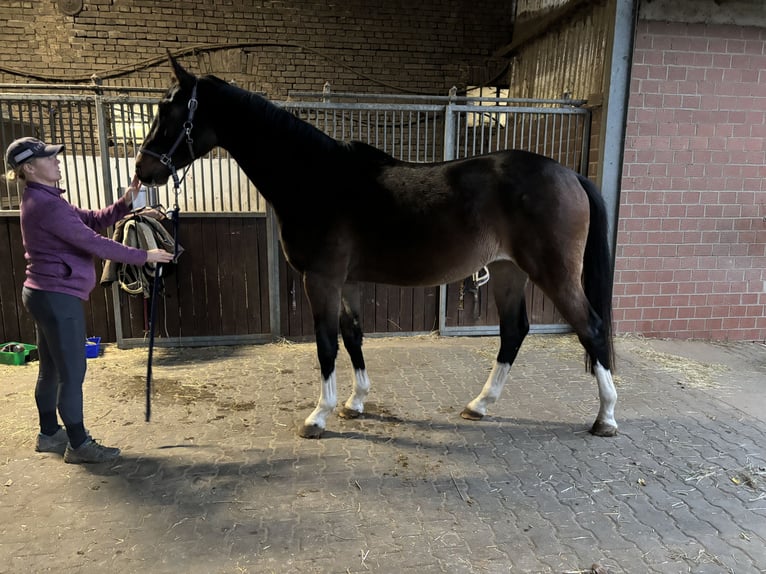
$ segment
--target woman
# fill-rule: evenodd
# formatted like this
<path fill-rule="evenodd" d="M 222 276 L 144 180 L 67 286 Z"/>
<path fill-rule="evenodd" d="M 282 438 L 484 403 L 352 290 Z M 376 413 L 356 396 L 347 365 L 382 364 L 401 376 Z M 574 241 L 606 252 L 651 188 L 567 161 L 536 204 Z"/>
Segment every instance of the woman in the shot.
<path fill-rule="evenodd" d="M 82 388 L 86 371 L 85 341 L 86 335 L 85 316 L 81 300 L 87 300 L 96 283 L 93 256 L 140 266 L 147 262 L 164 263 L 172 260 L 172 254 L 160 249 L 145 251 L 124 246 L 97 233 L 128 215 L 140 184 L 135 177 L 123 197 L 113 204 L 98 211 L 80 209 L 68 203 L 62 196 L 66 191 L 56 186 L 61 178 L 59 155 L 64 145 L 49 145 L 35 138 L 25 137 L 12 142 L 6 152 L 6 163 L 12 171 L 8 175 L 10 179 L 17 178 L 25 182 L 20 209 L 21 229 L 27 264 L 22 300 L 36 323 L 39 369 L 35 392 L 40 428 L 36 444 L 36 451 L 63 453 L 66 463 L 93 463 L 115 460 L 121 450 L 101 445 L 90 437 L 84 425 Z M 57 411 L 65 427 L 59 425 Z"/>

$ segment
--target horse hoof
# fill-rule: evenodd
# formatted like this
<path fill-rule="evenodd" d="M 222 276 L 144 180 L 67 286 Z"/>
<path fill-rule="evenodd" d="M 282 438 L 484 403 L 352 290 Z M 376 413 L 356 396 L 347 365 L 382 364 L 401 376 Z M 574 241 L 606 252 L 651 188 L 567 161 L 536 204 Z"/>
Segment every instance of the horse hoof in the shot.
<path fill-rule="evenodd" d="M 615 425 L 605 423 L 597 420 L 590 429 L 590 433 L 596 436 L 607 437 L 612 437 L 616 435 L 618 431 L 618 427 Z"/>
<path fill-rule="evenodd" d="M 299 432 L 299 436 L 303 438 L 314 439 L 318 439 L 323 435 L 324 429 L 315 424 L 310 425 L 304 425 Z"/>
<path fill-rule="evenodd" d="M 362 412 L 348 408 L 344 406 L 338 412 L 338 416 L 345 419 L 355 419 L 361 416 Z"/>
<path fill-rule="evenodd" d="M 475 421 L 482 420 L 484 416 L 483 414 L 477 412 L 466 407 L 460 414 L 463 419 Z"/>

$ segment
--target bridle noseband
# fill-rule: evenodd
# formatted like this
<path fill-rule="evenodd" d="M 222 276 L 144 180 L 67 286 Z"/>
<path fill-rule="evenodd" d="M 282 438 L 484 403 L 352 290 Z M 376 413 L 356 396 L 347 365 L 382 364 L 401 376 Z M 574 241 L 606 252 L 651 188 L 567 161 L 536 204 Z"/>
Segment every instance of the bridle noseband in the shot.
<path fill-rule="evenodd" d="M 179 190 L 181 182 L 185 177 L 188 170 L 195 158 L 193 148 L 193 139 L 191 136 L 191 131 L 193 127 L 193 119 L 198 105 L 198 101 L 196 97 L 197 91 L 197 82 L 195 81 L 190 98 L 187 104 L 189 112 L 187 119 L 182 126 L 181 131 L 168 152 L 164 154 L 160 154 L 147 149 L 143 146 L 139 149 L 139 153 L 149 155 L 158 158 L 161 164 L 165 166 L 170 172 L 173 179 L 176 192 Z M 184 138 L 188 148 L 191 160 L 185 170 L 183 176 L 179 178 L 175 167 L 172 160 L 173 155 Z"/>

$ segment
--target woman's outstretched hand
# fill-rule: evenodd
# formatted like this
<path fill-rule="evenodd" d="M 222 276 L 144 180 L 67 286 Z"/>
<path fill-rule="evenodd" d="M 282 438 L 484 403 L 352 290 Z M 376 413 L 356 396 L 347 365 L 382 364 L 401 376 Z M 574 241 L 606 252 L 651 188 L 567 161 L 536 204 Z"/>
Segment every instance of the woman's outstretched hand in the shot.
<path fill-rule="evenodd" d="M 166 251 L 162 249 L 153 249 L 147 251 L 147 263 L 167 263 L 173 261 L 173 254 Z"/>
<path fill-rule="evenodd" d="M 132 180 L 124 195 L 125 202 L 128 206 L 132 206 L 134 199 L 138 197 L 139 191 L 141 186 L 141 182 L 135 174 Z"/>

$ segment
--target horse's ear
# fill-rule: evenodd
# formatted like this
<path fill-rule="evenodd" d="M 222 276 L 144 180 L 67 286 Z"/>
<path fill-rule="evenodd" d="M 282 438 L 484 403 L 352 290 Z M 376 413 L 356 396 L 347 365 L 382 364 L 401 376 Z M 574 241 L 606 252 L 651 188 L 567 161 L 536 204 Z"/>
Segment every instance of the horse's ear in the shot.
<path fill-rule="evenodd" d="M 172 55 L 168 50 L 168 57 L 172 67 L 175 77 L 178 82 L 182 87 L 186 86 L 190 86 L 194 83 L 195 79 L 193 75 L 185 70 L 180 64 Z"/>

